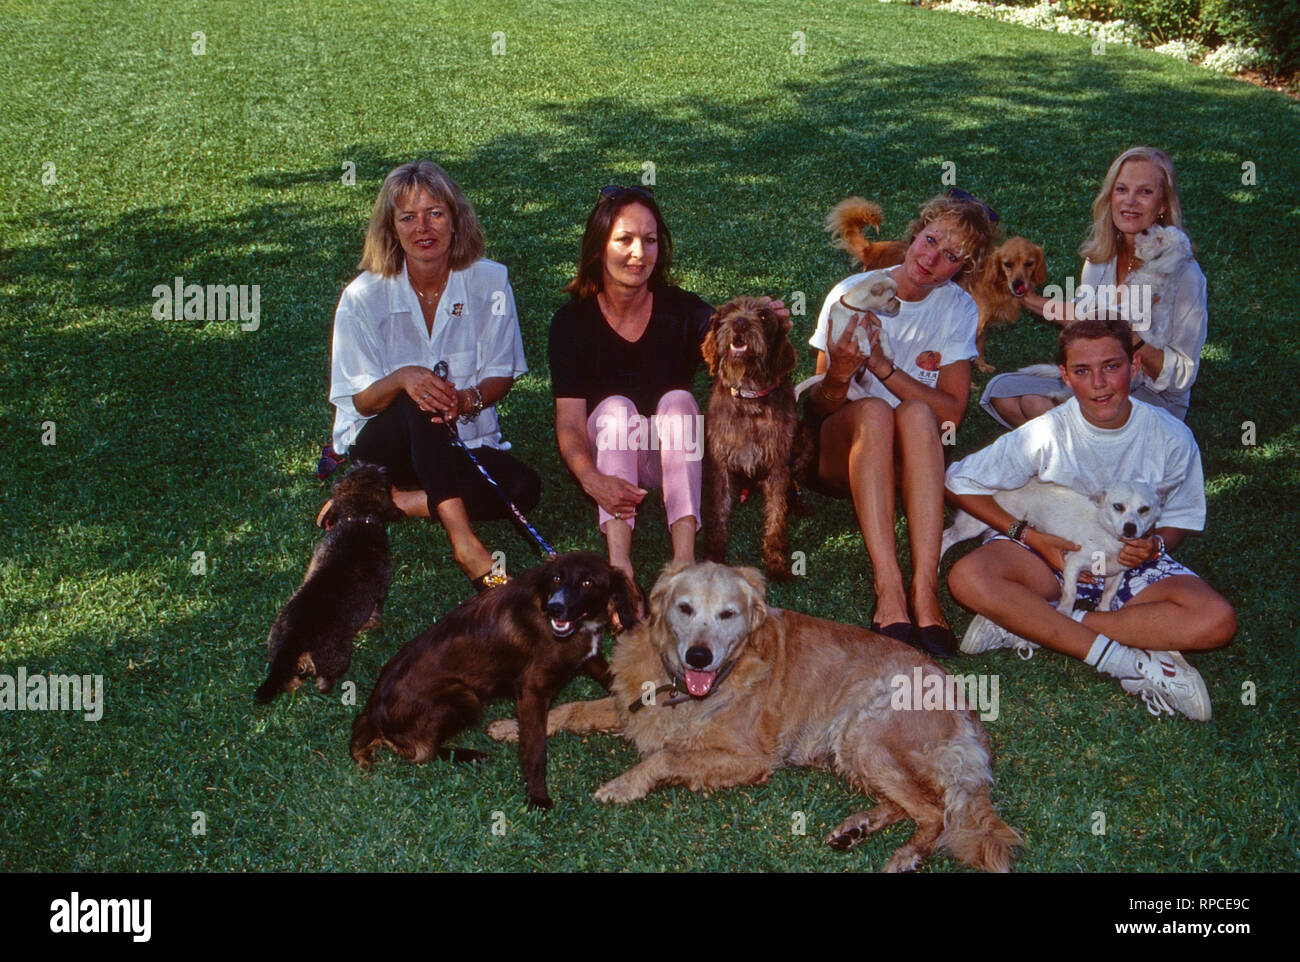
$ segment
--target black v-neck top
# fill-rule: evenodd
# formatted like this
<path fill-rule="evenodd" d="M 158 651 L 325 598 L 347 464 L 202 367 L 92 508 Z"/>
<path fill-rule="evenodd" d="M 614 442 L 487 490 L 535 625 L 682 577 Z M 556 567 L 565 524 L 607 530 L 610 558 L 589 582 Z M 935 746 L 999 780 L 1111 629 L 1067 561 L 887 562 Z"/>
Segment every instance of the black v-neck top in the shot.
<path fill-rule="evenodd" d="M 709 329 L 713 308 L 696 295 L 671 285 L 655 289 L 650 319 L 642 336 L 635 342 L 627 342 L 606 322 L 595 297 L 584 301 L 570 300 L 553 315 L 549 335 L 548 350 L 553 396 L 557 398 L 584 398 L 589 412 L 606 397 L 617 394 L 631 398 L 641 415 L 654 415 L 659 398 L 672 389 L 690 390 L 696 372 L 702 360 L 701 345 Z"/>

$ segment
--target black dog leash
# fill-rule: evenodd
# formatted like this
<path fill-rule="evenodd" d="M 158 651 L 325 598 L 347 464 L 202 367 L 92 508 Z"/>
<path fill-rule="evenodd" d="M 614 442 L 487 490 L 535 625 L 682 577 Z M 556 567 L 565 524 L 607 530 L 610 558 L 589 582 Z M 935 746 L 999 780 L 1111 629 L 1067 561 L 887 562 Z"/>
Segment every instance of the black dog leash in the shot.
<path fill-rule="evenodd" d="M 555 558 L 558 552 L 542 537 L 508 496 L 500 485 L 491 475 L 460 437 L 454 419 L 443 422 L 447 428 L 450 442 L 463 451 L 472 463 L 500 497 L 514 517 L 532 538 L 548 560 Z M 433 374 L 446 381 L 449 374 L 449 364 L 445 360 L 437 362 L 433 369 Z"/>

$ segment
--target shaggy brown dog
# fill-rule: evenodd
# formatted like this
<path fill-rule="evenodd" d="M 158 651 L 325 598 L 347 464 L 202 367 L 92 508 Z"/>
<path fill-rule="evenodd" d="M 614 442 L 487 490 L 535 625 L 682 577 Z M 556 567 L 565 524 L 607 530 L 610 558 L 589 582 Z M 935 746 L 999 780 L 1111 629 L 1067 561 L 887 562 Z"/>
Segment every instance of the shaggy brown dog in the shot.
<path fill-rule="evenodd" d="M 384 668 L 362 714 L 354 722 L 350 753 L 359 764 L 369 766 L 376 748 L 383 743 L 408 760 L 419 764 L 433 757 L 469 762 L 484 757 L 479 751 L 440 748 L 443 741 L 476 722 L 487 700 L 514 695 L 521 730 L 520 755 L 530 807 L 549 808 L 552 804 L 546 788 L 546 714 L 553 696 L 583 669 L 608 689 L 610 683 L 609 666 L 598 652 L 602 629 L 616 612 L 625 628 L 635 623 L 639 593 L 627 576 L 593 553 L 571 553 L 556 558 L 462 604 L 409 643 Z"/>
<path fill-rule="evenodd" d="M 315 549 L 302 584 L 279 613 L 268 636 L 267 647 L 271 663 L 268 678 L 255 692 L 255 703 L 267 704 L 283 692 L 292 692 L 314 674 L 319 691 L 329 691 L 349 667 L 356 633 L 378 627 L 393 573 L 385 525 L 404 516 L 392 501 L 386 469 L 373 464 L 356 467 L 336 482 L 326 516 L 328 530 Z"/>
<path fill-rule="evenodd" d="M 809 468 L 813 447 L 810 431 L 797 417 L 791 376 L 797 361 L 784 321 L 761 300 L 742 296 L 719 307 L 713 315 L 711 329 L 701 349 L 714 383 L 705 419 L 706 426 L 708 494 L 704 520 L 706 557 L 717 562 L 725 560 L 729 518 L 737 485 L 756 484 L 761 487 L 765 511 L 762 553 L 769 577 L 783 580 L 792 577 L 788 555 L 787 520 L 791 485 Z"/>
<path fill-rule="evenodd" d="M 548 731 L 620 731 L 637 746 L 643 761 L 595 792 L 598 801 L 627 803 L 661 786 L 680 785 L 699 791 L 765 782 L 776 768 L 811 765 L 840 773 L 879 803 L 842 821 L 825 840 L 832 848 L 847 849 L 878 829 L 911 817 L 917 832 L 889 859 L 885 871 L 913 871 L 935 847 L 944 847 L 968 865 L 990 871 L 1007 871 L 1020 836 L 998 818 L 989 800 L 991 758 L 987 736 L 973 710 L 896 708 L 899 679 L 947 678 L 936 664 L 903 643 L 853 627 L 765 606 L 761 574 L 753 570 L 707 564 L 668 566 L 652 591 L 649 621 L 621 637 L 614 652 L 612 698 L 557 706 L 548 716 Z M 490 736 L 508 741 L 516 732 L 512 721 L 490 725 Z"/>
<path fill-rule="evenodd" d="M 976 302 L 980 314 L 976 341 L 979 355 L 975 365 L 986 374 L 996 369 L 984 360 L 983 351 L 988 328 L 1014 323 L 1021 315 L 1023 295 L 1046 281 L 1045 257 L 1041 247 L 1022 237 L 1013 237 L 991 252 L 980 267 L 960 282 Z M 848 251 L 867 271 L 900 264 L 908 245 L 903 241 L 871 240 L 862 233 L 868 226 L 877 232 L 883 219 L 878 205 L 859 197 L 852 197 L 836 205 L 827 216 L 826 227 L 832 234 L 831 245 Z"/>

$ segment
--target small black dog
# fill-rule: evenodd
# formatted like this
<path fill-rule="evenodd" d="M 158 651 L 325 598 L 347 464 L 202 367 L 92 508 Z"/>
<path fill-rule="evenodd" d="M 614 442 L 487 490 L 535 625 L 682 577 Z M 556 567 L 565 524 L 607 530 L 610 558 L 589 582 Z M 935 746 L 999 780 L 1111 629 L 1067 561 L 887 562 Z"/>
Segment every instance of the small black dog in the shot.
<path fill-rule="evenodd" d="M 350 665 L 355 634 L 377 627 L 393 574 L 385 525 L 404 516 L 392 501 L 386 469 L 375 465 L 358 466 L 335 483 L 331 503 L 322 518 L 327 532 L 314 551 L 303 582 L 278 615 L 267 640 L 270 669 L 268 678 L 254 693 L 255 702 L 263 705 L 300 686 L 306 677 L 315 676 L 318 690 L 329 691 Z"/>
<path fill-rule="evenodd" d="M 520 756 L 530 808 L 550 808 L 551 801 L 546 788 L 546 715 L 553 697 L 575 676 L 584 670 L 608 689 L 612 679 L 599 649 L 602 629 L 616 612 L 624 629 L 634 624 L 639 593 L 628 577 L 594 553 L 564 554 L 464 603 L 407 644 L 385 666 L 362 714 L 354 722 L 350 753 L 359 764 L 369 766 L 376 748 L 383 743 L 411 762 L 421 763 L 436 755 L 444 760 L 471 761 L 485 757 L 481 752 L 440 747 L 446 739 L 474 724 L 488 700 L 514 695 L 519 723 Z"/>

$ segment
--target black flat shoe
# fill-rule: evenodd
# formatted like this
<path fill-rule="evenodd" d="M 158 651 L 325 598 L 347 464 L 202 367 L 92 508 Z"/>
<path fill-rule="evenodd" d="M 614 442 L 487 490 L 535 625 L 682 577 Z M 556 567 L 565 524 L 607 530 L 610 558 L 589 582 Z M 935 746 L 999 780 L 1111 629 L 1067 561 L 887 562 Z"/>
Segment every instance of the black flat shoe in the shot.
<path fill-rule="evenodd" d="M 950 628 L 942 625 L 923 626 L 915 629 L 915 640 L 912 644 L 933 657 L 939 659 L 946 659 L 956 654 L 958 650 L 958 640 Z"/>
<path fill-rule="evenodd" d="M 874 604 L 869 616 L 869 630 L 917 648 L 918 644 L 915 636 L 916 628 L 911 622 L 899 622 L 882 626 L 875 619 L 876 606 Z"/>
<path fill-rule="evenodd" d="M 869 630 L 914 647 L 920 647 L 916 636 L 917 628 L 909 622 L 900 622 L 882 626 L 872 623 Z"/>

